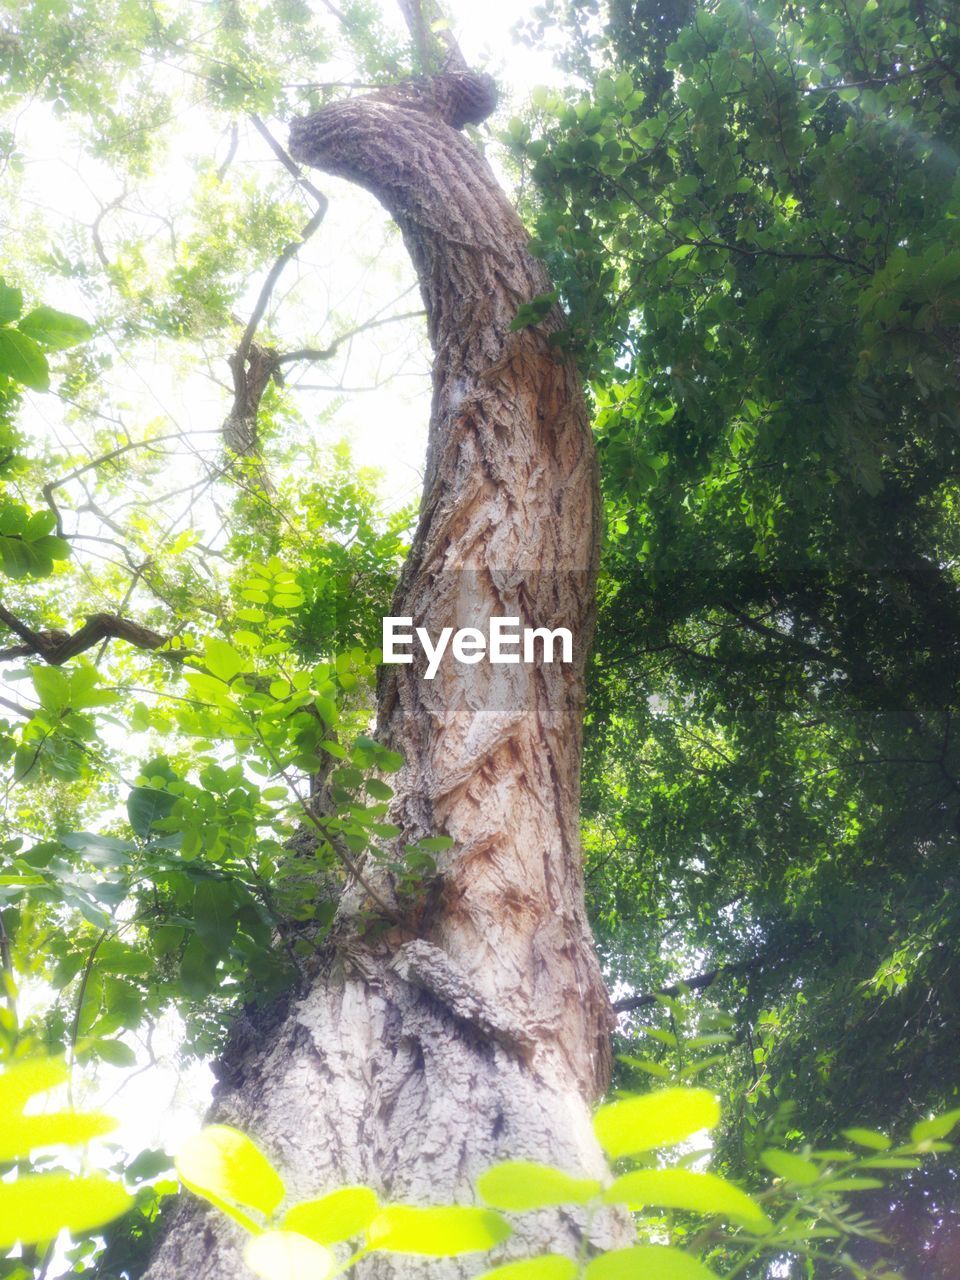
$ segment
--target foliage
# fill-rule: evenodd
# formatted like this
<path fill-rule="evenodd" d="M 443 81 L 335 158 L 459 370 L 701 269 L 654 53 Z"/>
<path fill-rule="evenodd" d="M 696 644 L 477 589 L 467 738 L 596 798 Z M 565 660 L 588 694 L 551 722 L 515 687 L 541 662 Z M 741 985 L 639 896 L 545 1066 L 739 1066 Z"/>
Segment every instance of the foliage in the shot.
<path fill-rule="evenodd" d="M 0 279 L 0 447 L 3 451 L 0 461 L 0 571 L 12 579 L 47 576 L 52 572 L 55 561 L 66 559 L 70 548 L 63 538 L 52 534 L 57 522 L 52 511 L 32 511 L 8 495 L 8 477 L 15 474 L 22 463 L 14 423 L 15 411 L 23 387 L 46 392 L 49 388 L 50 371 L 48 353 L 61 351 L 89 338 L 91 334 L 90 326 L 80 318 L 40 305 L 24 313 L 22 291 Z"/>
<path fill-rule="evenodd" d="M 154 1032 L 176 1015 L 176 1065 L 216 1055 L 245 1015 L 294 989 L 330 933 L 343 885 L 356 880 L 355 924 L 367 930 L 416 908 L 446 838 L 404 845 L 386 817 L 399 756 L 370 738 L 376 646 L 406 546 L 410 509 L 386 510 L 378 495 L 379 476 L 356 466 L 346 446 L 314 439 L 343 409 L 342 396 L 304 415 L 296 384 L 305 368 L 333 359 L 340 342 L 369 323 L 362 294 L 323 316 L 310 281 L 271 296 L 281 268 L 324 217 L 326 198 L 282 164 L 284 128 L 271 121 L 318 105 L 336 90 L 317 83 L 337 38 L 297 0 L 225 6 L 217 21 L 189 4 L 0 5 L 5 120 L 0 171 L 10 222 L 0 258 L 0 794 L 5 828 L 0 845 L 0 1062 L 64 1055 L 72 1089 L 155 1066 Z M 171 1185 L 165 1153 L 98 1153 L 131 1186 L 135 1206 L 116 1224 L 82 1211 L 84 1183 L 55 1184 L 61 1203 L 79 1195 L 77 1212 L 42 1230 L 72 1229 L 75 1243 L 57 1265 L 119 1278 L 141 1268 Z M 351 4 L 351 41 L 367 75 L 394 76 L 398 51 L 379 30 L 378 12 Z M 240 450 L 224 424 L 243 402 L 235 366 L 277 358 L 252 412 L 252 436 Z M 43 1155 L 22 1151 L 13 1190 L 23 1225 L 32 1178 L 46 1178 Z M 23 1255 L 4 1237 L 2 1275 L 47 1274 L 43 1250 Z M 63 192 L 44 185 L 44 147 L 52 136 L 70 174 Z M 114 1181 L 85 1185 L 109 1207 Z M 233 374 L 227 397 L 203 390 Z"/>
<path fill-rule="evenodd" d="M 58 1165 L 50 1166 L 50 1157 L 42 1158 L 43 1173 L 22 1172 L 21 1166 L 36 1149 L 78 1146 L 111 1131 L 115 1122 L 100 1113 L 65 1111 L 27 1114 L 26 1107 L 38 1097 L 68 1082 L 69 1073 L 64 1063 L 35 1058 L 9 1064 L 0 1075 L 0 1112 L 4 1117 L 4 1128 L 0 1140 L 0 1168 L 17 1170 L 17 1177 L 0 1181 L 0 1249 L 18 1245 L 24 1248 L 39 1246 L 43 1254 L 64 1227 L 72 1232 L 89 1232 L 128 1211 L 132 1200 L 122 1185 L 97 1173 L 79 1175 L 73 1170 L 63 1171 L 62 1156 Z"/>
<path fill-rule="evenodd" d="M 915 1163 L 933 1132 L 894 1147 L 879 1131 L 903 1132 L 956 1105 L 954 1028 L 960 995 L 957 901 L 957 334 L 960 329 L 957 149 L 960 35 L 950 9 L 919 0 L 825 0 L 815 5 L 719 0 L 549 0 L 527 34 L 564 38 L 562 74 L 505 132 L 535 233 L 558 290 L 520 304 L 514 328 L 538 324 L 561 298 L 595 409 L 608 521 L 587 737 L 585 828 L 590 905 L 609 981 L 623 1002 L 621 1080 L 703 1090 L 729 1100 L 714 1140 L 717 1175 L 645 1158 L 618 1178 L 625 1205 L 643 1207 L 643 1251 L 591 1260 L 592 1280 L 638 1268 L 760 1276 L 779 1243 L 817 1277 L 857 1268 L 948 1269 L 955 1177 L 943 1162 Z M 363 83 L 393 80 L 411 63 L 372 3 L 312 7 L 295 0 L 156 7 L 136 0 L 0 4 L 0 179 L 9 216 L 0 261 L 0 553 L 2 838 L 0 1059 L 64 1053 L 75 1082 L 149 1061 L 154 1027 L 173 1008 L 183 1022 L 180 1060 L 216 1055 L 249 1006 L 264 1006 L 297 983 L 329 936 L 342 887 L 372 869 L 358 896 L 364 928 L 419 907 L 441 844 L 399 847 L 387 813 L 397 758 L 369 737 L 377 638 L 404 552 L 411 511 L 387 511 L 345 448 L 315 442 L 347 409 L 341 394 L 303 401 L 302 372 L 330 361 L 339 343 L 386 319 L 361 294 L 319 318 L 316 295 L 337 289 L 307 257 L 325 199 L 283 162 L 281 122 L 344 92 L 344 66 Z M 110 1278 L 136 1274 L 173 1186 L 163 1152 L 118 1160 L 137 1203 L 105 1236 L 78 1223 L 68 1265 Z M 346 1188 L 277 1218 L 282 1265 L 362 1235 L 372 1226 L 370 1189 Z M 593 1206 L 600 1192 L 579 1174 L 506 1166 L 485 1176 L 488 1212 L 521 1212 L 543 1203 Z M 257 360 L 268 373 L 244 437 L 229 436 L 228 422 Z M 503 1263 L 501 1280 L 571 1280 L 570 1259 Z M 63 657 L 62 643 L 103 617 L 131 624 Z M 64 161 L 63 191 L 33 178 L 51 137 Z M 751 1258 L 749 1193 L 775 1226 Z M 409 1242 L 424 1220 L 393 1214 L 378 1240 Z M 388 238 L 366 260 L 404 291 Z M 889 1249 L 849 1210 L 848 1194 L 896 1238 Z M 60 1176 L 22 1152 L 18 1182 Z M 299 257 L 304 269 L 274 292 L 269 273 Z M 697 997 L 653 995 L 692 973 Z M 656 1103 L 659 1142 L 676 1132 L 663 1097 Z M 651 1104 L 639 1099 L 615 1123 L 642 1125 Z M 14 1276 L 43 1265 L 13 1253 L 0 1266 Z M 269 1241 L 252 1255 L 261 1275 L 277 1268 Z M 881 1190 L 879 1167 L 903 1175 Z"/>
<path fill-rule="evenodd" d="M 956 474 L 960 257 L 956 218 L 960 32 L 954 7 L 897 0 L 830 1 L 812 6 L 709 0 L 631 4 L 543 4 L 527 35 L 566 32 L 565 62 L 587 88 L 543 89 L 506 134 L 527 187 L 535 238 L 570 315 L 566 335 L 591 382 L 607 506 L 607 540 L 589 722 L 585 798 L 592 910 L 611 972 L 642 993 L 703 970 L 735 1011 L 735 1044 L 713 1077 L 749 1102 L 724 1139 L 732 1160 L 743 1162 L 753 1126 L 771 1122 L 789 1098 L 796 1132 L 822 1139 L 866 1112 L 894 1126 L 956 1101 L 951 1027 L 960 997 L 954 879 L 958 824 Z M 953 1183 L 911 1179 L 902 1217 L 915 1219 L 924 1196 L 938 1207 L 904 1247 L 903 1265 L 941 1242 L 947 1274 Z"/>
<path fill-rule="evenodd" d="M 492 1166 L 476 1180 L 477 1206 L 416 1206 L 381 1204 L 373 1188 L 354 1185 L 282 1210 L 285 1194 L 282 1178 L 251 1139 L 227 1126 L 208 1126 L 190 1141 L 176 1161 L 181 1182 L 239 1223 L 250 1234 L 244 1260 L 262 1280 L 315 1280 L 347 1270 L 377 1250 L 438 1258 L 495 1250 L 513 1234 L 510 1216 L 564 1206 L 582 1222 L 584 1248 L 576 1261 L 554 1253 L 503 1262 L 504 1252 L 493 1252 L 494 1267 L 482 1275 L 502 1280 L 615 1280 L 641 1276 L 654 1280 L 710 1280 L 719 1265 L 730 1278 L 761 1258 L 829 1259 L 858 1280 L 894 1280 L 885 1263 L 863 1269 L 844 1251 L 849 1236 L 877 1236 L 870 1224 L 846 1204 L 849 1196 L 882 1186 L 887 1171 L 916 1168 L 925 1155 L 952 1150 L 944 1140 L 960 1120 L 960 1109 L 914 1126 L 908 1143 L 895 1146 L 887 1136 L 859 1128 L 846 1135 L 858 1150 L 792 1152 L 773 1147 L 762 1154 L 763 1165 L 776 1176 L 773 1185 L 752 1196 L 716 1174 L 688 1167 L 703 1153 L 689 1150 L 664 1167 L 653 1153 L 693 1141 L 716 1126 L 720 1113 L 715 1097 L 702 1089 L 672 1088 L 613 1101 L 597 1111 L 593 1128 L 609 1159 L 641 1166 L 620 1174 L 607 1186 L 547 1165 L 515 1160 Z M 611 1212 L 635 1211 L 641 1243 L 604 1253 L 590 1246 L 591 1229 Z M 684 1215 L 700 1220 L 693 1229 Z M 335 1252 L 346 1241 L 350 1251 Z"/>

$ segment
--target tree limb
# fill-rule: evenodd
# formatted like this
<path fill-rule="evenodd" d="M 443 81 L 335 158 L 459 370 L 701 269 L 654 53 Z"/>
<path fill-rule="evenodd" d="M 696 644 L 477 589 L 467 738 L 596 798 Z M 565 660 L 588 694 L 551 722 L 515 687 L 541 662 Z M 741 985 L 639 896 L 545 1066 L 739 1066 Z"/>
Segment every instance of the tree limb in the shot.
<path fill-rule="evenodd" d="M 684 989 L 691 991 L 701 991 L 708 988 L 721 977 L 749 971 L 760 966 L 771 958 L 767 952 L 747 960 L 718 966 L 713 969 L 650 993 L 613 1002 L 613 1008 L 616 1014 L 630 1012 L 657 1004 L 659 997 L 672 997 L 681 994 Z"/>
<path fill-rule="evenodd" d="M 421 75 L 428 76 L 435 73 L 469 73 L 470 69 L 439 5 L 433 0 L 397 0 L 400 9 L 408 28 L 418 56 Z"/>
<path fill-rule="evenodd" d="M 60 631 L 34 631 L 12 614 L 0 603 L 0 620 L 22 640 L 23 644 L 0 651 L 0 659 L 22 656 L 37 656 L 50 665 L 59 666 L 103 641 L 111 639 L 122 639 L 138 648 L 153 651 L 159 650 L 169 643 L 170 638 L 131 620 L 115 615 L 100 613 L 89 616 L 82 627 L 71 635 Z M 188 655 L 185 651 L 164 652 L 157 655 L 178 662 Z"/>
<path fill-rule="evenodd" d="M 400 313 L 367 321 L 348 330 L 336 338 L 326 348 L 304 348 L 279 355 L 278 364 L 300 361 L 312 361 L 332 358 L 343 343 L 356 336 L 371 329 L 400 320 L 422 317 L 427 313 L 422 309 Z"/>
<path fill-rule="evenodd" d="M 284 247 L 268 272 L 235 352 L 228 360 L 233 376 L 234 402 L 223 424 L 224 443 L 240 457 L 256 457 L 259 453 L 257 418 L 262 397 L 269 382 L 278 373 L 279 359 L 276 349 L 256 343 L 254 339 L 277 283 L 287 264 L 314 234 L 326 215 L 329 204 L 327 197 L 303 175 L 299 167 L 256 114 L 250 113 L 251 121 L 279 160 L 316 203 L 315 211 L 301 230 L 299 238 Z M 265 488 L 270 488 L 263 475 L 261 480 Z"/>

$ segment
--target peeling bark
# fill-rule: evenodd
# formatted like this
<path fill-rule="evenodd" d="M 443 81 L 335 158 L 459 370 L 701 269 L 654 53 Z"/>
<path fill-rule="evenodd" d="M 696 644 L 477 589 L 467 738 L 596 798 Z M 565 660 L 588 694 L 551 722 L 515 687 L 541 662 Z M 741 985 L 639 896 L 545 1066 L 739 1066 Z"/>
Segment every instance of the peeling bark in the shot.
<path fill-rule="evenodd" d="M 592 625 L 599 519 L 595 461 L 587 416 L 574 364 L 548 342 L 561 317 L 511 333 L 516 307 L 551 288 L 543 266 L 527 253 L 525 232 L 482 156 L 457 129 L 493 109 L 492 84 L 485 78 L 456 73 L 333 104 L 293 126 L 291 152 L 297 160 L 344 177 L 377 195 L 401 228 L 420 280 L 435 357 L 427 472 L 419 525 L 392 611 L 437 634 L 443 626 L 485 626 L 491 616 L 518 617 L 522 626 L 567 626 L 576 640 L 574 664 L 463 667 L 446 659 L 433 682 L 423 680 L 423 664 L 385 667 L 379 691 L 379 735 L 405 756 L 392 817 L 409 840 L 442 832 L 456 842 L 440 859 L 438 883 L 419 919 L 371 944 L 352 925 L 361 894 L 356 886 L 341 907 L 339 938 L 309 990 L 232 1052 L 214 1116 L 254 1134 L 284 1172 L 293 1199 L 365 1181 L 390 1199 L 429 1203 L 472 1200 L 475 1176 L 498 1159 L 528 1158 L 603 1177 L 605 1168 L 589 1124 L 589 1106 L 606 1084 L 612 1015 L 586 919 L 578 833 L 583 671 Z M 243 1272 L 227 1227 L 200 1228 L 200 1211 L 185 1206 L 148 1272 L 150 1280 L 225 1280 Z M 523 1215 L 502 1256 L 578 1249 L 582 1225 L 574 1211 Z M 360 1264 L 367 1276 L 419 1276 L 425 1263 L 385 1255 Z M 487 1256 L 428 1266 L 432 1275 L 467 1275 L 492 1264 Z M 612 1217 L 592 1229 L 597 1244 L 622 1241 L 625 1227 Z"/>

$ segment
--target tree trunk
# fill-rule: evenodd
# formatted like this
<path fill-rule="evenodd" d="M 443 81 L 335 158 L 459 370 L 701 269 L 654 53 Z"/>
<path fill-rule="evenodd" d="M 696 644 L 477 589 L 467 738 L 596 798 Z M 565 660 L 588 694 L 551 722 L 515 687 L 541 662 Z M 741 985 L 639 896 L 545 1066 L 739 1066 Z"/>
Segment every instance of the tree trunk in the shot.
<path fill-rule="evenodd" d="M 578 802 L 584 662 L 590 637 L 598 540 L 598 484 L 588 420 L 574 364 L 549 344 L 560 317 L 511 333 L 516 307 L 551 288 L 544 269 L 525 249 L 526 234 L 484 160 L 457 129 L 493 109 L 492 85 L 484 78 L 458 73 L 340 102 L 293 126 L 292 152 L 301 160 L 373 191 L 398 222 L 419 275 L 435 357 L 427 473 L 419 525 L 393 608 L 436 636 L 443 626 L 485 628 L 490 616 L 518 617 L 525 626 L 569 627 L 575 641 L 574 663 L 462 666 L 446 656 L 434 680 L 424 679 L 424 662 L 385 667 L 379 693 L 379 735 L 406 757 L 395 784 L 394 820 L 409 839 L 445 833 L 454 838 L 419 920 L 370 942 L 354 924 L 363 892 L 356 886 L 342 906 L 338 940 L 308 993 L 233 1053 L 214 1117 L 254 1135 L 284 1173 L 292 1199 L 316 1194 L 345 1183 L 367 1182 L 390 1200 L 426 1203 L 472 1202 L 475 1176 L 499 1159 L 529 1158 L 599 1175 L 604 1167 L 589 1124 L 590 1105 L 607 1082 L 611 1013 L 585 915 L 578 831 Z M 149 1269 L 150 1280 L 226 1280 L 243 1274 L 230 1230 L 185 1207 Z M 577 1249 L 581 1234 L 575 1213 L 525 1214 L 503 1256 Z M 413 1276 L 426 1264 L 388 1254 L 361 1264 L 369 1276 Z M 448 1275 L 490 1266 L 484 1256 L 439 1266 Z M 616 1222 L 594 1230 L 619 1236 Z"/>

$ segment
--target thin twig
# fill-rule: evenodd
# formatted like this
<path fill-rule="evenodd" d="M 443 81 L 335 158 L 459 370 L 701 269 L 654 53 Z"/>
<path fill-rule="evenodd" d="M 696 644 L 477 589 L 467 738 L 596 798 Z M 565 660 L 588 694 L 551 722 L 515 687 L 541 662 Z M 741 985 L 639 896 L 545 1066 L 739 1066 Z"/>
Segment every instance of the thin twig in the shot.
<path fill-rule="evenodd" d="M 104 928 L 91 950 L 84 966 L 78 990 L 75 1011 L 70 1033 L 68 1066 L 70 1073 L 68 1083 L 68 1094 L 70 1106 L 74 1106 L 72 1074 L 76 1056 L 76 1048 L 79 1032 L 80 1021 L 85 1000 L 87 987 L 98 950 L 110 933 L 110 929 Z"/>

